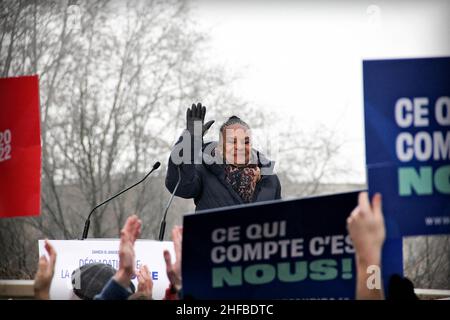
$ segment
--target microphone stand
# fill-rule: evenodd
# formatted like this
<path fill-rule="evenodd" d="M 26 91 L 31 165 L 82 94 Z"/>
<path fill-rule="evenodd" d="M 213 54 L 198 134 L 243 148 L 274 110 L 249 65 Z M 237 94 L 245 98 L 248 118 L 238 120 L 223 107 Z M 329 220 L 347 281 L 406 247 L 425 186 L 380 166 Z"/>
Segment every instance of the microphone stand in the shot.
<path fill-rule="evenodd" d="M 158 239 L 160 240 L 158 241 L 163 241 L 164 236 L 165 232 L 166 224 L 166 218 L 168 210 L 174 197 L 180 183 L 181 179 L 180 165 L 177 166 L 178 172 L 178 180 L 174 189 L 165 208 L 162 220 L 161 221 L 160 230 Z"/>
<path fill-rule="evenodd" d="M 160 162 L 156 162 L 153 167 L 151 171 L 142 179 L 131 186 L 125 189 L 113 196 L 104 201 L 93 208 L 89 214 L 85 224 L 81 240 L 83 240 L 87 238 L 89 230 L 90 224 L 90 218 L 94 211 L 101 206 L 112 200 L 130 189 L 141 183 L 154 171 L 159 168 L 160 164 Z"/>

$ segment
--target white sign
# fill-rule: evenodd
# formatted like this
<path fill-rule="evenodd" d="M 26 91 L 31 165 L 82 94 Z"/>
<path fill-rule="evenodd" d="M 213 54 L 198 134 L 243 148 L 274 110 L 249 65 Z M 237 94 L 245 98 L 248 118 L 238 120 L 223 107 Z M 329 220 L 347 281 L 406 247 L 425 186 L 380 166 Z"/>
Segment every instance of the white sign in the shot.
<path fill-rule="evenodd" d="M 57 253 L 55 272 L 50 290 L 50 298 L 54 300 L 68 300 L 77 298 L 73 292 L 71 277 L 73 271 L 85 264 L 94 263 L 103 263 L 108 264 L 118 270 L 119 264 L 119 259 L 118 254 L 120 239 L 89 239 L 87 240 L 49 240 Z M 166 241 L 162 242 L 153 240 L 137 240 L 134 245 L 136 261 L 136 269 L 138 269 L 143 265 L 147 265 L 153 281 L 153 299 L 160 300 L 164 297 L 165 291 L 169 286 L 169 281 L 167 277 L 163 251 L 168 250 L 171 254 L 173 263 L 175 256 L 173 242 Z M 44 240 L 39 240 L 39 256 L 47 255 L 44 246 Z M 137 289 L 137 278 L 132 280 Z"/>

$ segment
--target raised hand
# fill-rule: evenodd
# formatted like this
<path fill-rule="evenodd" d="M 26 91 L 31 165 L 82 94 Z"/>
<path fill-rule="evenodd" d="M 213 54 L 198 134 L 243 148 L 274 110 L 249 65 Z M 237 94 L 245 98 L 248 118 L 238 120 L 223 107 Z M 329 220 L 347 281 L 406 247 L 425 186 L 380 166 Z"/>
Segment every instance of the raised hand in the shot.
<path fill-rule="evenodd" d="M 204 121 L 206 112 L 206 107 L 201 104 L 202 103 L 197 103 L 197 105 L 193 104 L 192 107 L 187 109 L 186 113 L 186 117 L 187 129 L 193 137 L 194 136 L 199 136 L 201 132 L 194 132 L 194 128 L 195 128 L 194 124 L 198 121 L 202 129 L 201 136 L 203 136 L 215 121 L 214 120 L 208 121 L 205 125 Z"/>
<path fill-rule="evenodd" d="M 385 239 L 385 231 L 384 220 L 382 210 L 382 203 L 381 194 L 375 194 L 372 200 L 372 205 L 370 204 L 367 192 L 360 192 L 358 200 L 358 205 L 352 212 L 347 220 L 347 227 L 356 251 L 357 258 L 365 260 L 370 263 L 370 262 L 379 260 L 381 249 Z"/>
<path fill-rule="evenodd" d="M 171 256 L 168 250 L 164 250 L 164 257 L 166 265 L 166 269 L 167 275 L 172 286 L 177 292 L 181 290 L 182 286 L 181 262 L 182 260 L 182 234 L 183 228 L 179 226 L 175 226 L 172 230 L 172 238 L 174 245 L 176 260 L 172 265 Z"/>
<path fill-rule="evenodd" d="M 153 281 L 152 281 L 148 267 L 144 264 L 139 270 L 137 274 L 138 283 L 138 287 L 136 292 L 131 296 L 130 295 L 129 299 L 133 299 L 152 300 Z"/>
<path fill-rule="evenodd" d="M 46 238 L 45 243 L 45 249 L 49 256 L 48 260 L 44 255 L 40 257 L 38 265 L 38 270 L 35 277 L 34 284 L 35 299 L 49 300 L 49 293 L 55 267 L 57 254 L 54 248 Z"/>
<path fill-rule="evenodd" d="M 134 215 L 128 218 L 120 234 L 119 261 L 119 269 L 114 277 L 115 280 L 125 288 L 129 287 L 132 276 L 135 274 L 135 257 L 134 244 L 136 240 L 140 235 L 142 222 L 136 215 Z"/>
<path fill-rule="evenodd" d="M 367 192 L 362 192 L 359 194 L 358 205 L 352 212 L 347 220 L 347 227 L 355 249 L 355 257 L 357 278 L 356 287 L 356 299 L 371 299 L 379 300 L 384 298 L 381 275 L 381 256 L 382 248 L 385 238 L 385 229 L 382 208 L 382 199 L 379 193 L 375 194 L 372 200 L 372 204 L 370 204 Z"/>

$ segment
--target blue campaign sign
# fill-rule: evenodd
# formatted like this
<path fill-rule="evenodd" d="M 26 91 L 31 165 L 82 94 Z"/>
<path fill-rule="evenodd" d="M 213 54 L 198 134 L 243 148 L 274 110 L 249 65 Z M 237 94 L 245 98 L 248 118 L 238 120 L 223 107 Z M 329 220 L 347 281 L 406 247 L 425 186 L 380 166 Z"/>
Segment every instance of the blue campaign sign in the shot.
<path fill-rule="evenodd" d="M 415 235 L 446 234 L 450 233 L 450 57 L 437 58 L 363 61 L 366 156 L 369 192 L 381 192 L 383 196 L 383 207 L 386 219 L 388 234 L 392 237 Z"/>
<path fill-rule="evenodd" d="M 346 229 L 346 219 L 357 203 L 358 192 L 340 194 L 310 198 L 274 201 L 205 211 L 184 216 L 182 259 L 183 292 L 185 299 L 354 299 L 356 274 L 354 259 L 354 250 Z M 383 279 L 387 280 L 394 273 L 403 275 L 401 239 L 394 239 L 385 243 L 383 251 Z"/>

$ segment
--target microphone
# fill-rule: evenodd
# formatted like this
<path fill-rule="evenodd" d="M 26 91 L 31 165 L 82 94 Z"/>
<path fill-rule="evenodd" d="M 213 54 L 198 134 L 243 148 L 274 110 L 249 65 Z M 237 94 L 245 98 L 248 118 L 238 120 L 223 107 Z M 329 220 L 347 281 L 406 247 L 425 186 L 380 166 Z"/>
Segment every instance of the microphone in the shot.
<path fill-rule="evenodd" d="M 174 197 L 180 183 L 181 179 L 180 165 L 177 166 L 178 172 L 178 179 L 174 189 L 165 208 L 162 220 L 161 220 L 159 237 L 159 241 L 163 241 L 164 236 L 165 232 L 166 224 L 166 218 L 168 210 Z"/>
<path fill-rule="evenodd" d="M 96 209 L 122 194 L 130 189 L 143 182 L 153 171 L 157 170 L 160 166 L 160 162 L 156 162 L 153 166 L 150 172 L 148 172 L 146 176 L 142 179 L 136 183 L 129 187 L 123 190 L 111 197 L 94 207 L 89 214 L 84 227 L 83 234 L 81 240 L 83 240 L 87 238 L 89 230 L 90 224 L 90 218 L 93 213 Z"/>

